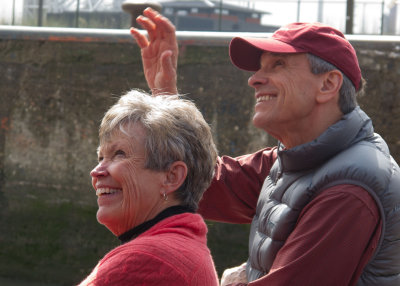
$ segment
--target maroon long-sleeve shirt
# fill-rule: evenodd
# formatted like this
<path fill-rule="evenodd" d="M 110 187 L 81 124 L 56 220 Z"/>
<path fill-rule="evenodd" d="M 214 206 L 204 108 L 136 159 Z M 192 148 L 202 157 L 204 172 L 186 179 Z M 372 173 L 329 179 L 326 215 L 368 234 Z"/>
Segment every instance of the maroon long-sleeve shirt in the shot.
<path fill-rule="evenodd" d="M 365 189 L 354 185 L 338 185 L 325 190 L 302 210 L 294 230 L 278 253 L 269 273 L 259 279 L 247 284 L 251 286 L 270 286 L 285 285 L 308 286 L 320 285 L 329 286 L 339 286 L 356 285 L 364 267 L 372 257 L 380 236 L 382 224 L 378 209 L 375 201 Z M 250 223 L 254 215 L 257 201 L 262 185 L 276 157 L 276 148 L 267 148 L 252 154 L 236 158 L 224 157 L 219 158 L 215 178 L 210 187 L 206 192 L 200 205 L 199 212 L 207 219 L 233 223 Z"/>

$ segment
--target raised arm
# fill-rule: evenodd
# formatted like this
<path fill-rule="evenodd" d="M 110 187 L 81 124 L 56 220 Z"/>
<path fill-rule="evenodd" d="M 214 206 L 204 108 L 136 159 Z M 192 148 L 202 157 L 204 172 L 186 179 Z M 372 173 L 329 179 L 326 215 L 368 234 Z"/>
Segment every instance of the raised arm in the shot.
<path fill-rule="evenodd" d="M 147 32 L 148 37 L 135 28 L 131 28 L 131 33 L 134 38 L 141 49 L 141 54 L 145 77 L 149 87 L 151 90 L 153 95 L 162 94 L 177 94 L 177 88 L 176 84 L 177 76 L 177 69 L 178 47 L 175 32 L 175 27 L 167 18 L 150 8 L 147 8 L 143 13 L 144 16 L 139 16 L 137 19 L 137 23 L 141 25 Z"/>

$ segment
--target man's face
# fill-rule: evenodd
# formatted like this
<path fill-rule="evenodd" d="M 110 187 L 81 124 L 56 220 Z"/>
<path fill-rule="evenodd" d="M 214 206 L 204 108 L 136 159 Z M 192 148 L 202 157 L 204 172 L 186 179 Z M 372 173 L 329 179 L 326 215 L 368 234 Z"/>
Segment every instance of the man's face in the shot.
<path fill-rule="evenodd" d="M 248 84 L 255 89 L 256 102 L 253 122 L 255 126 L 266 131 L 286 145 L 284 140 L 293 134 L 300 132 L 306 128 L 310 128 L 310 122 L 315 111 L 316 102 L 315 97 L 321 85 L 320 76 L 311 73 L 309 62 L 305 53 L 297 54 L 278 54 L 265 52 L 260 59 L 260 68 L 254 75 L 249 78 Z"/>

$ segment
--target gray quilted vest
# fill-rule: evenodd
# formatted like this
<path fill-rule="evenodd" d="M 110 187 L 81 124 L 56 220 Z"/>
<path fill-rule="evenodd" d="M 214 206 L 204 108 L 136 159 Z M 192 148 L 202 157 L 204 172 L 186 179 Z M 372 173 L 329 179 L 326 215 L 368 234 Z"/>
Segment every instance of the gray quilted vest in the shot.
<path fill-rule="evenodd" d="M 263 185 L 258 201 L 255 215 L 252 222 L 249 243 L 249 259 L 247 265 L 247 275 L 250 282 L 268 274 L 277 253 L 293 230 L 299 215 L 304 207 L 314 198 L 325 189 L 340 184 L 351 184 L 360 186 L 369 192 L 375 199 L 379 208 L 383 222 L 382 234 L 377 248 L 372 258 L 363 271 L 357 285 L 400 286 L 400 172 L 399 167 L 390 155 L 387 145 L 381 137 L 373 132 L 371 120 L 358 106 L 354 111 L 347 114 L 337 123 L 333 125 L 314 141 L 286 150 L 280 146 L 278 150 L 278 157 Z"/>

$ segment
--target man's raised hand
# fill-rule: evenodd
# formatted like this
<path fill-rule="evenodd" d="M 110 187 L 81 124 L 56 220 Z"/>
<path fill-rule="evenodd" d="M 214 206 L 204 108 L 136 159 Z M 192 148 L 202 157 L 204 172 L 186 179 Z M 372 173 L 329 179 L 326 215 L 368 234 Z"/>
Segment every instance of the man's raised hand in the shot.
<path fill-rule="evenodd" d="M 144 16 L 140 16 L 136 19 L 137 23 L 147 31 L 148 38 L 138 30 L 132 27 L 130 31 L 132 35 L 141 49 L 141 53 L 143 66 L 145 77 L 149 87 L 154 95 L 161 94 L 177 94 L 177 89 L 176 85 L 177 77 L 177 69 L 178 47 L 176 38 L 174 25 L 166 18 L 151 8 L 147 8 L 143 13 Z"/>

